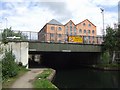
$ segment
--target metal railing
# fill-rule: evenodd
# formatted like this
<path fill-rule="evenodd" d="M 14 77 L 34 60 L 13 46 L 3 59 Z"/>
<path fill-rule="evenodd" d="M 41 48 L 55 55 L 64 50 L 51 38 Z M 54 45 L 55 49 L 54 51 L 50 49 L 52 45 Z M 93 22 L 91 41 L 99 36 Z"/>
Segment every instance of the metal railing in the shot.
<path fill-rule="evenodd" d="M 57 34 L 56 33 L 40 33 L 40 34 L 38 34 L 38 39 L 40 42 L 49 42 L 49 43 L 81 43 L 81 44 L 102 44 L 103 41 L 103 38 L 102 37 L 95 37 L 95 36 L 67 35 L 67 34 L 61 34 L 59 33 L 59 34 L 57 33 Z M 80 38 L 78 38 L 78 41 L 79 41 L 79 39 L 83 40 L 81 42 L 76 42 L 77 40 L 74 41 L 74 40 L 72 41 L 69 40 L 69 38 L 72 36 L 74 38 L 80 37 Z"/>
<path fill-rule="evenodd" d="M 28 31 L 21 31 L 15 30 L 11 30 L 11 32 L 4 33 L 6 32 L 2 29 L 0 31 L 0 40 L 4 39 L 3 38 L 2 34 L 5 33 L 5 36 L 8 40 L 8 36 L 9 37 L 12 37 L 17 36 L 15 37 L 20 37 L 19 41 L 20 40 L 27 41 L 38 40 L 38 32 Z M 10 39 L 10 38 L 9 39 L 10 40 L 12 40 L 13 38 Z M 17 40 L 19 39 L 15 39 L 13 40 Z"/>
<path fill-rule="evenodd" d="M 93 36 L 86 36 L 76 35 L 72 35 L 57 33 L 41 33 L 30 31 L 24 31 L 12 30 L 12 34 L 10 31 L 10 33 L 8 32 L 6 33 L 6 37 L 9 41 L 10 40 L 16 40 L 31 41 L 37 41 L 41 42 L 56 43 L 77 43 L 79 42 L 71 41 L 69 39 L 70 36 L 76 37 L 80 37 L 82 41 L 81 44 L 102 44 L 103 40 L 103 38 L 99 36 L 100 37 L 96 36 L 97 37 Z M 1 35 L 6 32 L 2 29 L 0 31 L 0 39 L 1 41 L 3 36 Z M 16 36 L 21 38 L 19 39 L 14 39 L 7 38 L 7 37 L 13 37 Z"/>

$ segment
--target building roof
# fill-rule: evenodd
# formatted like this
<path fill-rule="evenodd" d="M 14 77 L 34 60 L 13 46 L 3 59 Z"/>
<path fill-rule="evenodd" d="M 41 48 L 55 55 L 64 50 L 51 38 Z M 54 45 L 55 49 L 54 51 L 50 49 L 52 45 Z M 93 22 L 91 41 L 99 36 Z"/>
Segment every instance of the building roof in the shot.
<path fill-rule="evenodd" d="M 96 27 L 92 22 L 87 19 L 85 19 L 85 20 L 77 24 L 76 25 L 80 24 L 86 21 L 90 22 L 92 25 Z"/>
<path fill-rule="evenodd" d="M 62 24 L 56 20 L 54 19 L 53 19 L 46 24 L 49 24 L 60 25 L 64 25 Z"/>
<path fill-rule="evenodd" d="M 65 24 L 66 25 L 71 22 L 75 25 L 73 21 L 72 20 L 68 20 L 70 21 Z"/>

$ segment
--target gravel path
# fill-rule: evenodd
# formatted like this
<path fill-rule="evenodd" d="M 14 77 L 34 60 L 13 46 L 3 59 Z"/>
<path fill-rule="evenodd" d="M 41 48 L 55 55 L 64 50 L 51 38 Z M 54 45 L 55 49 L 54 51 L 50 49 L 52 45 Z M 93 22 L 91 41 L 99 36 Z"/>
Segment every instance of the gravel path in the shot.
<path fill-rule="evenodd" d="M 29 69 L 32 71 L 29 71 L 24 75 L 17 80 L 12 86 L 11 88 L 33 88 L 32 85 L 32 80 L 39 74 L 44 70 L 42 69 Z"/>

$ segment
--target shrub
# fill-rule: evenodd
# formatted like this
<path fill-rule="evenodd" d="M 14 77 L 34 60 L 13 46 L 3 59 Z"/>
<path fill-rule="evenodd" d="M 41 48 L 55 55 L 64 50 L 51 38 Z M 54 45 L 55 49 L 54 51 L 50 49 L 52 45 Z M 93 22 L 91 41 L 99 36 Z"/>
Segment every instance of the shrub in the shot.
<path fill-rule="evenodd" d="M 109 64 L 110 60 L 110 57 L 109 52 L 105 51 L 101 56 L 101 64 Z"/>
<path fill-rule="evenodd" d="M 23 66 L 22 62 L 20 62 L 19 61 L 18 66 Z"/>
<path fill-rule="evenodd" d="M 6 49 L 4 57 L 2 60 L 2 73 L 3 79 L 6 79 L 10 77 L 16 76 L 18 73 L 18 66 L 15 62 L 15 56 L 11 53 L 13 52 L 9 50 L 8 52 Z"/>

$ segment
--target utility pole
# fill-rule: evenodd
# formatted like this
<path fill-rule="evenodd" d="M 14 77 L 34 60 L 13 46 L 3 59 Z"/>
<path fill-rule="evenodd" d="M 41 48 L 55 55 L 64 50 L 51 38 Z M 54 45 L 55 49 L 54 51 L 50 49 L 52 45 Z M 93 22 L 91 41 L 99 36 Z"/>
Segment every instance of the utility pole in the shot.
<path fill-rule="evenodd" d="M 102 14 L 103 24 L 103 29 L 102 34 L 103 32 L 103 38 L 105 36 L 104 27 L 104 9 L 100 8 Z"/>
<path fill-rule="evenodd" d="M 5 17 L 6 28 L 7 30 L 8 23 L 8 19 L 6 18 Z"/>
<path fill-rule="evenodd" d="M 7 26 L 8 22 L 7 18 L 5 18 L 6 30 L 5 35 L 6 33 L 6 39 L 7 37 Z"/>

